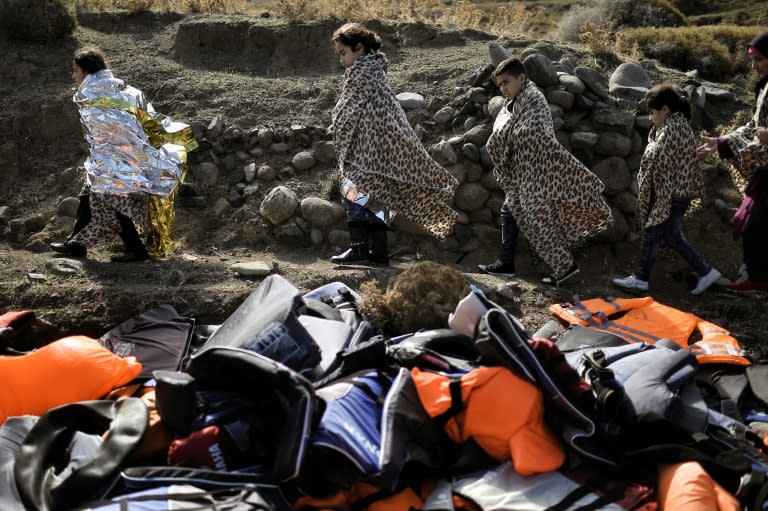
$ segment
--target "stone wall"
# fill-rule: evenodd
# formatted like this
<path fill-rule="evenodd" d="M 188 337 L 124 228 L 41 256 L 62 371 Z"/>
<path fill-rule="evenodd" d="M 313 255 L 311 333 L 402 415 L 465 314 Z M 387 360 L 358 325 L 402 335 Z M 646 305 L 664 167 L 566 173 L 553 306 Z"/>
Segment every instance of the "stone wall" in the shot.
<path fill-rule="evenodd" d="M 336 163 L 332 142 L 324 126 L 257 127 L 246 129 L 226 125 L 226 119 L 216 118 L 197 134 L 202 148 L 192 155 L 190 178 L 182 198 L 190 206 L 205 204 L 200 198 L 206 188 L 213 187 L 220 192 L 214 206 L 217 215 L 250 204 L 268 224 L 272 234 L 280 241 L 309 242 L 319 247 L 336 248 L 345 246 L 348 241 L 342 207 L 332 193 L 333 183 L 328 178 L 325 187 L 294 189 L 298 177 L 330 175 Z M 652 83 L 646 69 L 652 62 L 622 64 L 607 78 L 591 67 L 575 66 L 567 57 L 550 60 L 545 47 L 529 47 L 514 53 L 524 61 L 530 78 L 544 93 L 549 103 L 557 139 L 604 182 L 606 197 L 613 210 L 615 225 L 594 239 L 610 243 L 627 238 L 636 207 L 637 184 L 636 176 L 651 124 L 647 114 L 640 111 L 638 103 Z M 442 247 L 455 252 L 470 252 L 482 245 L 499 243 L 498 214 L 504 197 L 492 174 L 492 165 L 485 144 L 491 133 L 493 121 L 504 102 L 490 76 L 495 65 L 511 53 L 496 44 L 490 44 L 488 65 L 473 72 L 466 86 L 457 88 L 453 98 L 442 107 L 427 109 L 423 97 L 416 93 L 401 93 L 398 97 L 416 131 L 433 157 L 460 181 L 453 206 L 461 213 L 456 230 Z M 393 225 L 394 234 L 418 238 L 426 234 L 400 217 Z M 718 169 L 714 165 L 702 164 L 708 183 L 718 175 Z M 725 91 L 711 90 L 709 94 L 721 101 L 727 100 Z M 276 158 L 286 164 L 277 167 L 263 163 Z"/>

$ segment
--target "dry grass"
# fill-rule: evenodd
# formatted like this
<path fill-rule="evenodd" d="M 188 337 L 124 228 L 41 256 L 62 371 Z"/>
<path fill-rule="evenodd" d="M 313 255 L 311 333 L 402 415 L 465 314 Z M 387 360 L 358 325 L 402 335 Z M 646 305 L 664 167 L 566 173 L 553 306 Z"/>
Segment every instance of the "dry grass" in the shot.
<path fill-rule="evenodd" d="M 122 10 L 138 12 L 150 11 L 157 12 L 167 12 L 210 13 L 235 13 L 254 14 L 250 11 L 251 3 L 247 0 L 71 0 L 71 4 L 76 10 L 89 11 L 101 11 Z"/>
<path fill-rule="evenodd" d="M 311 0 L 70 0 L 70 4 L 77 10 L 88 11 L 107 11 L 114 10 L 168 12 L 215 13 L 234 13 L 258 15 L 266 11 L 272 11 L 279 16 L 292 20 L 309 20 L 335 18 L 344 20 L 361 19 L 382 19 L 396 21 L 419 21 L 457 28 L 472 28 L 502 35 L 532 35 L 536 27 L 540 27 L 547 12 L 543 7 L 528 9 L 524 2 L 497 2 L 493 5 L 481 8 L 470 0 Z"/>
<path fill-rule="evenodd" d="M 610 30 L 603 27 L 592 22 L 587 22 L 582 26 L 578 37 L 580 42 L 587 46 L 592 53 L 598 57 L 613 54 L 614 50 L 613 36 Z"/>
<path fill-rule="evenodd" d="M 369 319 L 376 330 L 394 336 L 414 332 L 422 328 L 430 329 L 445 328 L 448 315 L 454 310 L 456 305 L 467 293 L 469 283 L 461 272 L 452 267 L 431 261 L 424 261 L 415 264 L 392 278 L 383 290 L 377 279 L 361 284 L 360 292 L 363 297 L 358 310 Z"/>
<path fill-rule="evenodd" d="M 681 69 L 699 69 L 703 76 L 711 78 L 725 78 L 735 73 L 748 72 L 748 66 L 742 54 L 746 42 L 760 30 L 758 26 L 716 25 L 664 28 L 628 28 L 619 22 L 646 16 L 659 20 L 660 12 L 668 14 L 672 24 L 686 24 L 685 16 L 674 6 L 682 1 L 654 0 L 596 0 L 589 5 L 573 0 L 535 0 L 512 2 L 497 0 L 362 0 L 63 0 L 78 10 L 112 10 L 207 13 L 234 13 L 254 15 L 269 11 L 285 19 L 303 21 L 334 18 L 342 20 L 371 19 L 412 22 L 417 21 L 450 27 L 478 29 L 497 35 L 542 37 L 551 35 L 557 39 L 581 43 L 598 56 L 614 55 L 618 52 L 628 56 L 656 58 L 667 65 Z M 750 9 L 750 0 L 729 0 L 727 7 L 731 11 Z"/>

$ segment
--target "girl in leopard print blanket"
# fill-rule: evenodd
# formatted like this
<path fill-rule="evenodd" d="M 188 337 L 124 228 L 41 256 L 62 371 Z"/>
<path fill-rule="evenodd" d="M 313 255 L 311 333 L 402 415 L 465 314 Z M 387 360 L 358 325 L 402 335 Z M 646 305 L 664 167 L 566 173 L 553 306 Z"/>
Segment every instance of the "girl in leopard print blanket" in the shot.
<path fill-rule="evenodd" d="M 494 75 L 506 101 L 495 121 L 492 134 L 486 145 L 494 165 L 494 176 L 507 196 L 501 209 L 502 227 L 502 241 L 501 258 L 491 265 L 479 265 L 483 271 L 504 276 L 515 276 L 514 255 L 518 232 L 522 232 L 535 252 L 551 267 L 553 273 L 541 281 L 555 286 L 577 273 L 578 269 L 570 249 L 578 242 L 607 228 L 613 221 L 611 210 L 602 195 L 604 186 L 597 176 L 566 150 L 556 139 L 550 109 L 544 95 L 528 78 L 524 64 L 518 58 L 508 58 L 497 65 Z"/>
<path fill-rule="evenodd" d="M 386 231 L 396 212 L 419 225 L 438 239 L 444 239 L 451 231 L 458 215 L 450 206 L 458 181 L 429 156 L 407 119 L 386 78 L 387 57 L 379 51 L 381 44 L 380 36 L 359 23 L 348 23 L 336 30 L 331 39 L 341 64 L 346 68 L 341 94 L 333 109 L 331 129 L 339 162 L 342 199 L 347 211 L 347 222 L 352 243 L 347 251 L 330 259 L 334 262 L 341 263 L 370 260 L 384 264 L 388 262 Z"/>
<path fill-rule="evenodd" d="M 645 102 L 652 124 L 638 175 L 639 194 L 638 199 L 637 218 L 642 228 L 642 244 L 640 260 L 634 274 L 625 278 L 613 279 L 614 284 L 627 290 L 643 292 L 647 291 L 651 269 L 663 241 L 683 258 L 699 276 L 698 283 L 690 293 L 699 295 L 721 277 L 720 272 L 709 265 L 686 240 L 682 233 L 684 217 L 692 199 L 700 197 L 704 194 L 704 177 L 696 152 L 696 138 L 688 122 L 691 116 L 690 102 L 669 84 L 653 86 L 646 95 Z"/>

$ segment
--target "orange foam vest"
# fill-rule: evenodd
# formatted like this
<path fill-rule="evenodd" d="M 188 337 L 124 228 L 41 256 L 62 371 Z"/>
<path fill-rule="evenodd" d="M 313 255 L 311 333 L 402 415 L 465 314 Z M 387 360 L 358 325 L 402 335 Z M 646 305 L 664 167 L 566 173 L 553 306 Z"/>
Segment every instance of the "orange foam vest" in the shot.
<path fill-rule="evenodd" d="M 565 452 L 562 445 L 546 424 L 543 417 L 544 405 L 540 389 L 532 383 L 518 376 L 505 367 L 481 367 L 465 374 L 459 379 L 439 373 L 427 372 L 414 367 L 411 372 L 422 405 L 431 417 L 438 417 L 456 408 L 451 386 L 459 382 L 462 407 L 446 421 L 444 429 L 454 442 L 462 443 L 472 438 L 488 454 L 495 459 L 501 461 L 512 459 L 516 472 L 525 476 L 555 470 L 565 462 Z"/>
<path fill-rule="evenodd" d="M 696 356 L 699 363 L 723 363 L 747 366 L 752 365 L 737 340 L 725 329 L 693 314 L 659 303 L 649 296 L 638 298 L 599 298 L 549 305 L 549 312 L 567 324 L 577 324 L 616 335 L 630 342 L 645 342 L 651 344 L 662 338 L 670 339 L 682 347 L 691 350 Z"/>
<path fill-rule="evenodd" d="M 0 356 L 0 373 L 2 380 L 0 387 L 0 423 L 10 416 L 29 415 L 39 416 L 54 407 L 79 401 L 98 399 L 104 396 L 114 388 L 126 384 L 140 374 L 143 365 L 133 357 L 121 358 L 102 346 L 97 340 L 83 336 L 73 336 L 60 339 L 24 355 L 16 356 Z"/>

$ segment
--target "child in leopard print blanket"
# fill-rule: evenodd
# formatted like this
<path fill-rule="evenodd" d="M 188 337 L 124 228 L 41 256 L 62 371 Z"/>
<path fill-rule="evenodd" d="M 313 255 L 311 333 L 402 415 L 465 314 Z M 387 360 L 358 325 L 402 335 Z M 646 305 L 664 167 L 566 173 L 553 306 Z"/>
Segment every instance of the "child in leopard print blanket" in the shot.
<path fill-rule="evenodd" d="M 704 191 L 704 178 L 696 152 L 696 138 L 688 121 L 692 115 L 689 100 L 669 84 L 661 84 L 650 89 L 646 95 L 645 102 L 652 124 L 638 175 L 639 194 L 638 199 L 637 218 L 642 229 L 642 242 L 640 260 L 634 274 L 624 278 L 613 279 L 613 284 L 630 291 L 643 292 L 647 291 L 652 266 L 658 254 L 662 241 L 681 256 L 699 276 L 698 283 L 690 293 L 697 295 L 702 293 L 721 277 L 720 272 L 710 266 L 688 242 L 682 234 L 684 216 L 694 198 L 701 197 Z"/>
<path fill-rule="evenodd" d="M 479 266 L 484 272 L 510 277 L 515 275 L 515 249 L 518 232 L 522 232 L 537 255 L 551 267 L 553 274 L 541 280 L 546 284 L 557 286 L 579 271 L 570 248 L 583 239 L 606 229 L 613 221 L 611 210 L 602 195 L 603 185 L 599 178 L 563 147 L 556 138 L 549 106 L 542 92 L 529 79 L 524 64 L 517 58 L 508 58 L 500 63 L 494 72 L 494 76 L 506 101 L 495 120 L 492 133 L 486 145 L 494 165 L 494 176 L 506 195 L 505 201 L 501 208 L 502 230 L 501 258 L 493 264 Z"/>
<path fill-rule="evenodd" d="M 341 94 L 333 109 L 331 130 L 339 163 L 342 199 L 347 211 L 347 223 L 350 233 L 351 243 L 348 250 L 331 258 L 332 262 L 345 263 L 370 260 L 385 265 L 388 261 L 386 228 L 396 214 L 401 214 L 440 240 L 449 235 L 458 215 L 450 206 L 459 181 L 429 156 L 410 124 L 399 102 L 390 88 L 386 76 L 387 58 L 380 50 L 381 36 L 359 23 L 347 23 L 335 31 L 331 39 L 341 64 L 346 68 Z"/>

